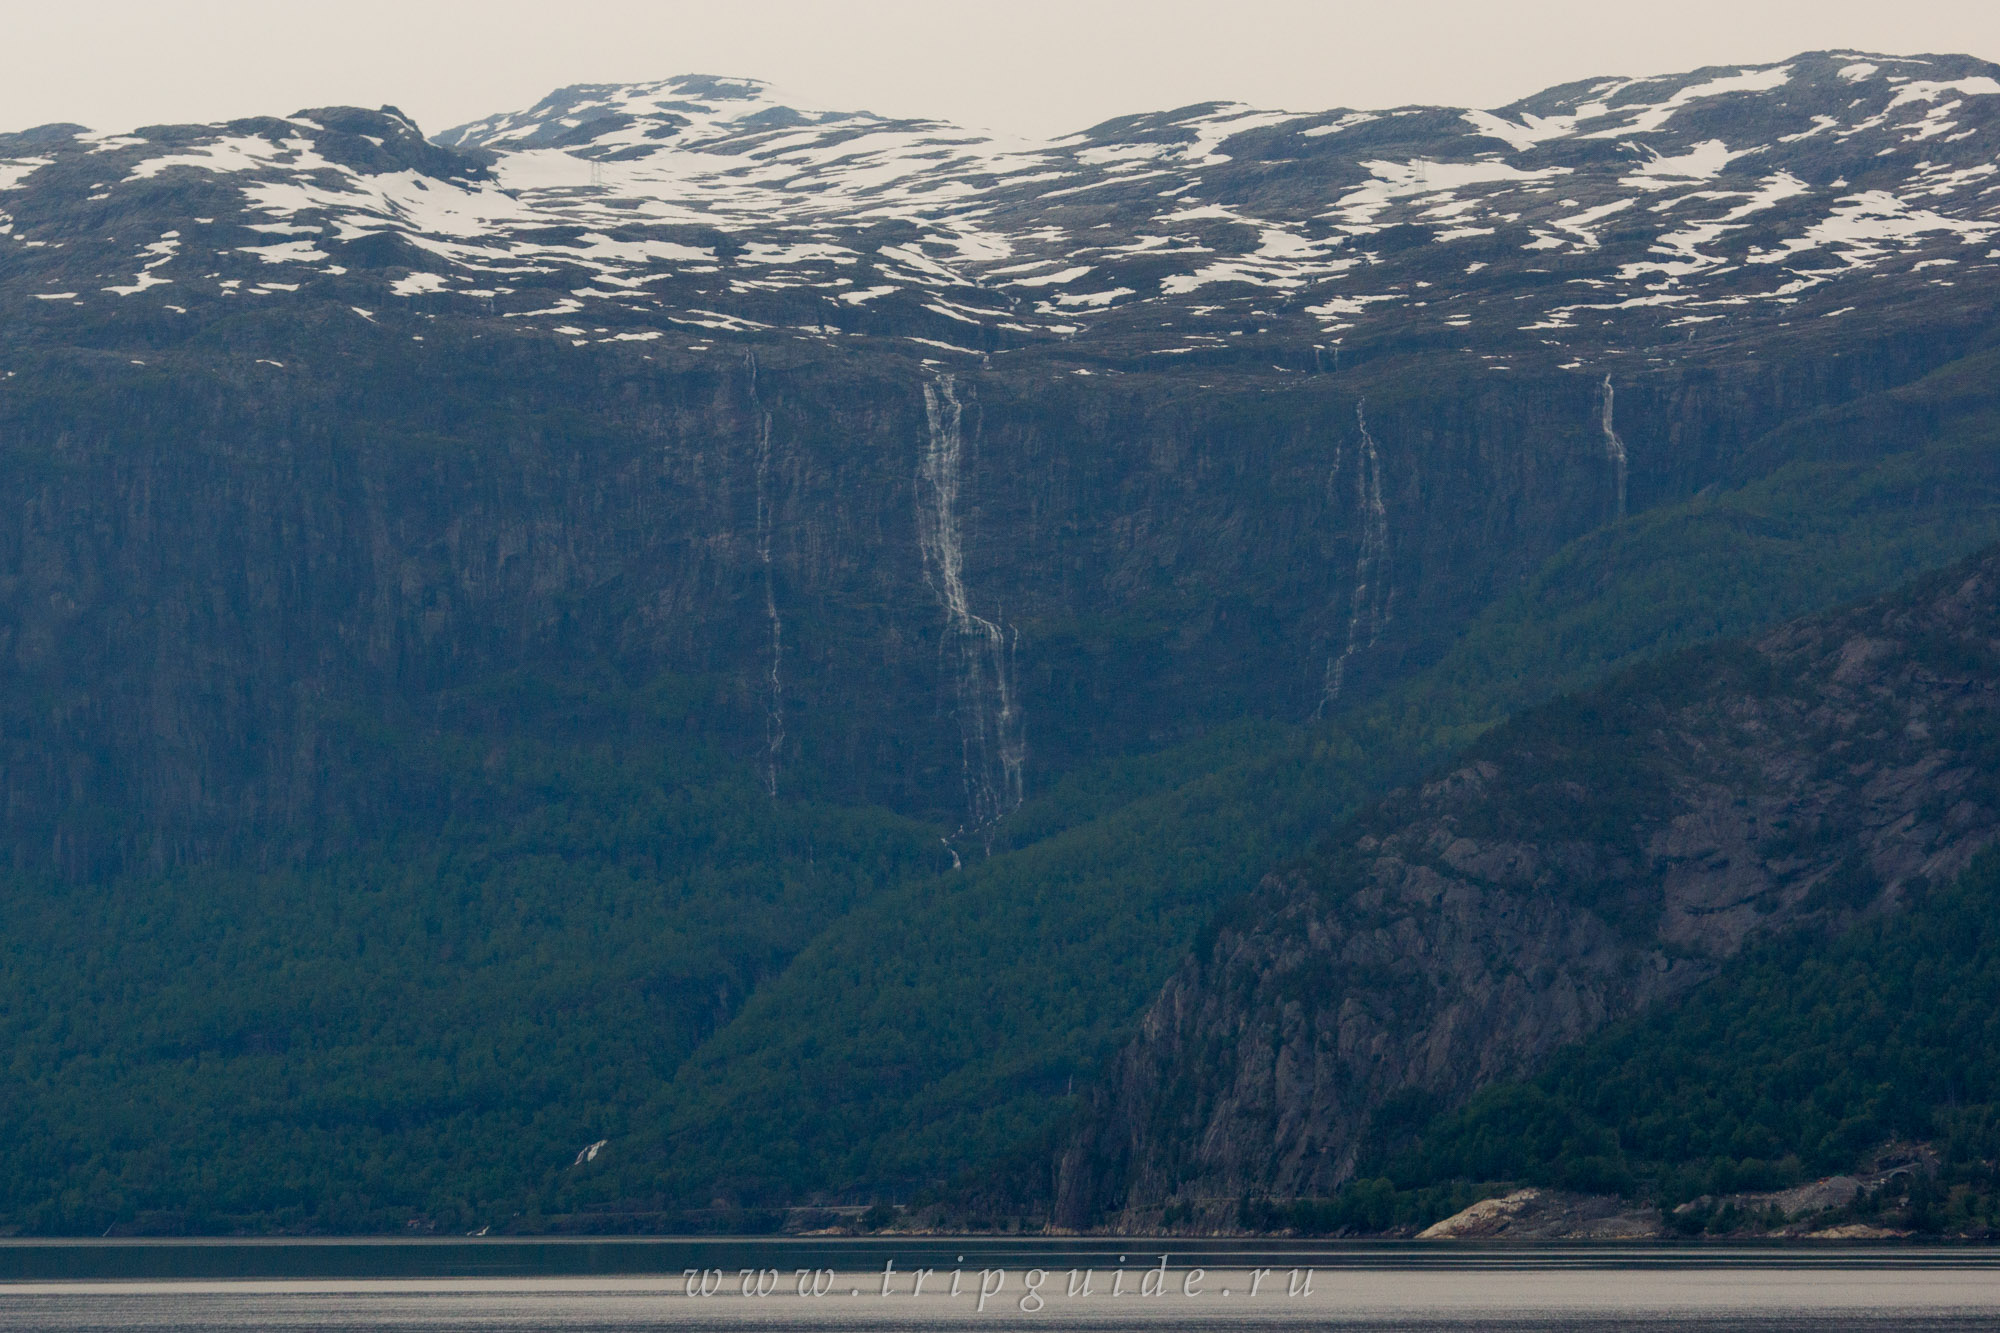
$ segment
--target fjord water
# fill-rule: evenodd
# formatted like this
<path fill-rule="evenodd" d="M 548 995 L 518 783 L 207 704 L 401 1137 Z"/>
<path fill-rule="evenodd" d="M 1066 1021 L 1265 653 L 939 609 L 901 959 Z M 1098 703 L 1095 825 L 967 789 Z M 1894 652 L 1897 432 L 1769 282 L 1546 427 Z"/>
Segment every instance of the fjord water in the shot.
<path fill-rule="evenodd" d="M 0 1246 L 0 1329 L 123 1330 L 278 1329 L 594 1330 L 651 1327 L 789 1329 L 929 1328 L 946 1326 L 1212 1329 L 1261 1327 L 1651 1329 L 1984 1329 L 2000 1321 L 2000 1253 L 1951 1248 L 1334 1245 L 1282 1241 L 924 1240 L 700 1240 L 9 1243 Z M 1091 1273 L 1090 1295 L 1068 1295 L 1073 1269 Z M 919 1294 L 912 1275 L 932 1269 Z"/>

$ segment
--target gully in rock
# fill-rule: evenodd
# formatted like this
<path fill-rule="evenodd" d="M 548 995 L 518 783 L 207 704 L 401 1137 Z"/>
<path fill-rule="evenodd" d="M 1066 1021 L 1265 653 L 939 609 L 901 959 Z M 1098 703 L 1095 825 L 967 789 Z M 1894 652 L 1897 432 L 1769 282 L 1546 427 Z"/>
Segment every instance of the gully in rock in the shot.
<path fill-rule="evenodd" d="M 781 670 L 782 656 L 782 625 L 775 598 L 772 549 L 774 514 L 770 488 L 772 418 L 767 410 L 758 413 L 759 443 L 756 466 L 756 550 L 761 567 L 769 646 L 768 687 L 764 776 L 767 794 L 777 797 L 779 767 L 785 735 Z M 758 409 L 756 357 L 747 360 L 752 410 Z"/>
<path fill-rule="evenodd" d="M 779 764 L 785 736 L 781 671 L 782 655 L 782 624 L 776 604 L 771 546 L 772 536 L 772 506 L 769 491 L 771 417 L 766 412 L 761 422 L 757 478 L 757 507 L 758 553 L 762 568 L 764 600 L 769 632 L 769 656 L 766 740 L 766 786 L 771 797 L 777 796 Z"/>

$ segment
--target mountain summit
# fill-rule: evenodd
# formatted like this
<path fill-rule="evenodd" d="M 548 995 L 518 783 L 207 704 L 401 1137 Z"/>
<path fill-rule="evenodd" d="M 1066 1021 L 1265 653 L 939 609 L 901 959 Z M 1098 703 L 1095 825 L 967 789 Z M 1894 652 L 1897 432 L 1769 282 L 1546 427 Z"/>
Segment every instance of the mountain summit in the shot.
<path fill-rule="evenodd" d="M 1329 348 L 1389 335 L 1455 344 L 1496 367 L 1594 362 L 1600 349 L 1630 354 L 1662 339 L 1707 346 L 1743 329 L 1843 313 L 1863 277 L 1921 303 L 1942 283 L 1983 284 L 1993 271 L 2000 68 L 1968 58 L 1812 53 L 1778 64 L 1566 85 L 1493 111 L 1428 108 L 1295 114 L 1220 103 L 1123 118 L 1049 142 L 1005 140 L 933 122 L 793 108 L 757 81 L 691 75 L 643 85 L 581 85 L 437 136 L 437 144 L 483 162 L 392 153 L 409 131 L 400 119 L 328 112 L 218 126 L 0 139 L 0 186 L 12 219 L 16 297 L 199 303 L 289 288 L 338 289 L 366 308 L 389 302 L 423 314 L 491 314 L 600 341 L 692 330 L 813 341 L 889 334 L 914 347 L 985 354 L 1058 339 L 1102 355 L 1208 356 L 1247 339 Z M 84 216 L 131 222 L 122 238 L 69 233 Z"/>

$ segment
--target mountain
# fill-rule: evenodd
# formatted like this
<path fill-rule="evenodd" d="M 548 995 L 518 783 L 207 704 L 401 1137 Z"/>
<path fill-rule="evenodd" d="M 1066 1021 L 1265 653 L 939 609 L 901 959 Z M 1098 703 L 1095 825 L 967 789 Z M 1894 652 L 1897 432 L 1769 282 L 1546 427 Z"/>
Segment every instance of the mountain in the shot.
<path fill-rule="evenodd" d="M 1650 510 L 1571 542 L 1516 592 L 1488 607 L 1434 667 L 1311 727 L 1217 736 L 1064 781 L 1001 826 L 1007 849 L 942 881 L 924 881 L 865 902 L 813 944 L 674 1074 L 628 1157 L 577 1191 L 593 1204 L 661 1196 L 753 1202 L 802 1197 L 924 1197 L 951 1180 L 952 1220 L 1046 1214 L 1050 1185 L 1044 1169 L 1099 1078 L 1214 913 L 1375 796 L 1446 764 L 1468 740 L 1515 712 L 1676 647 L 1763 631 L 1799 614 L 1881 593 L 1929 568 L 2000 539 L 2000 426 L 1990 354 L 1811 422 L 1820 461 L 1797 461 L 1754 483 Z M 978 1164 L 1011 1158 L 1004 1173 Z"/>
<path fill-rule="evenodd" d="M 1873 915 L 1832 940 L 1809 931 L 1762 941 L 1681 1004 L 1616 1026 L 1560 1054 L 1533 1078 L 1485 1088 L 1466 1105 L 1419 1126 L 1380 1162 L 1389 1173 L 1345 1190 L 1334 1212 L 1369 1198 L 1377 1228 L 1448 1193 L 1490 1190 L 1468 1182 L 1533 1178 L 1537 1183 L 1647 1197 L 1681 1234 L 1801 1234 L 1845 1223 L 1989 1239 L 2000 1207 L 2000 1143 L 1994 1133 L 1996 951 L 1992 934 L 2000 864 L 1988 850 L 1957 883 L 1917 885 L 1905 912 Z"/>
<path fill-rule="evenodd" d="M 1555 1052 L 1616 1020 L 1680 1000 L 1752 940 L 1798 929 L 1825 931 L 1903 910 L 1933 883 L 1949 884 L 2000 831 L 2000 693 L 1993 688 L 2000 641 L 2000 550 L 1856 610 L 1791 625 L 1751 642 L 1674 655 L 1521 716 L 1483 737 L 1447 774 L 1400 792 L 1334 831 L 1312 858 L 1276 874 L 1214 923 L 1203 946 L 1157 997 L 1064 1165 L 1058 1209 L 1073 1225 L 1114 1207 L 1136 1226 L 1164 1204 L 1214 1212 L 1246 1196 L 1325 1197 L 1350 1180 L 1373 1139 L 1394 1139 L 1422 1107 L 1457 1106 L 1478 1088 L 1534 1070 Z"/>
<path fill-rule="evenodd" d="M 1391 337 L 1521 369 L 1558 366 L 1636 374 L 1666 339 L 1707 351 L 1745 332 L 1853 307 L 1856 279 L 1892 274 L 1904 309 L 1933 286 L 1987 281 L 1995 67 L 1975 60 L 1820 53 L 1779 64 L 1566 85 L 1493 112 L 1430 108 L 1297 114 L 1218 103 L 1123 118 L 1047 143 L 994 138 L 941 123 L 792 108 L 755 80 L 687 76 L 647 85 L 567 87 L 524 112 L 490 117 L 426 141 L 393 107 L 95 136 L 48 127 L 4 144 L 24 293 L 66 303 L 188 309 L 292 289 L 414 315 L 500 317 L 587 343 L 758 332 L 814 347 L 881 335 L 950 355 L 1074 343 L 1111 360 L 1186 355 L 1191 365 L 1270 360 L 1305 369 L 1309 351 Z"/>
<path fill-rule="evenodd" d="M 9 1224 L 36 1230 L 539 1225 L 679 1225 L 692 1209 L 899 1197 L 1049 1147 L 1215 910 L 1344 818 L 1514 711 L 1636 660 L 1878 592 L 1993 540 L 1996 67 L 1968 58 L 1816 53 L 1780 64 L 1560 87 L 1507 109 L 1289 113 L 1218 104 L 1124 118 L 1044 144 L 787 103 L 759 82 L 707 77 L 574 89 L 429 139 L 393 107 L 102 133 L 61 125 L 0 137 L 0 857 L 8 883 Z M 176 1126 L 155 1134 L 107 1109 L 140 1095 Z"/>
<path fill-rule="evenodd" d="M 97 135 L 53 126 L 0 140 L 5 477 L 31 510 L 11 561 L 17 697 L 91 670 L 93 705 L 16 720 L 15 838 L 70 867 L 168 863 L 285 829 L 316 843 L 378 816 L 326 742 L 312 699 L 392 699 L 421 711 L 440 683 L 523 666 L 710 678 L 715 729 L 773 784 L 888 805 L 971 832 L 1088 757 L 1155 745 L 1245 713 L 1301 720 L 1434 661 L 1466 620 L 1576 535 L 1781 460 L 1742 457 L 1749 442 L 1813 409 L 1904 383 L 1978 346 L 1991 322 L 1995 69 L 1971 60 L 1812 55 L 1776 66 L 1562 88 L 1502 111 L 1285 114 L 1218 105 L 1119 120 L 1047 145 L 1010 145 L 940 125 L 784 108 L 762 84 L 699 78 L 564 93 L 428 142 L 392 108 Z M 196 659 L 244 685 L 234 701 L 177 671 Z M 182 587 L 229 590 L 181 624 Z"/>

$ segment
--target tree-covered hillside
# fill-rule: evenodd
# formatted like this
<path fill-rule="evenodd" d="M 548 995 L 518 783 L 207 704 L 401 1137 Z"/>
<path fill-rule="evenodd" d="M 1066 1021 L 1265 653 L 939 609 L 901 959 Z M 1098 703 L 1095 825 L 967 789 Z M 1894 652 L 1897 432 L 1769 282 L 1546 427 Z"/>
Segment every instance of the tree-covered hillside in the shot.
<path fill-rule="evenodd" d="M 1956 882 L 1924 886 L 1902 914 L 1870 918 L 1834 940 L 1801 931 L 1755 947 L 1676 1008 L 1628 1023 L 1560 1053 L 1535 1078 L 1490 1086 L 1463 1107 L 1388 1134 L 1359 1181 L 1334 1200 L 1251 1203 L 1250 1219 L 1315 1231 L 1366 1230 L 1427 1223 L 1465 1201 L 1519 1184 L 1620 1193 L 1662 1205 L 1678 1229 L 1726 1231 L 1784 1221 L 1702 1204 L 1703 1197 L 1785 1189 L 1815 1178 L 1856 1171 L 1887 1143 L 1929 1143 L 1939 1166 L 1845 1208 L 1843 1215 L 1925 1231 L 1991 1233 L 2000 1221 L 2000 855 L 1988 854 Z"/>
<path fill-rule="evenodd" d="M 1533 1075 L 1558 1049 L 1626 1016 L 1672 1007 L 1746 946 L 1793 928 L 1833 932 L 1863 913 L 1895 913 L 1926 883 L 1956 875 L 2000 827 L 2000 545 L 1890 594 L 1739 640 L 1666 654 L 1577 693 L 1516 713 L 1431 774 L 1334 826 L 1311 854 L 1282 867 L 1222 913 L 1158 994 L 1062 1154 L 1056 1214 L 1065 1225 L 1151 1226 L 1169 1211 L 1214 1222 L 1244 1194 L 1312 1198 L 1348 1184 L 1379 1144 L 1423 1109 L 1453 1109 L 1492 1083 Z"/>
<path fill-rule="evenodd" d="M 685 740 L 674 700 L 557 692 L 569 723 L 606 738 L 584 743 L 445 732 L 383 736 L 381 762 L 451 812 L 440 822 L 411 819 L 394 836 L 300 866 L 206 865 L 82 884 L 16 874 L 6 881 L 0 935 L 0 1226 L 39 1233 L 526 1228 L 563 1167 L 592 1142 L 629 1136 L 650 1092 L 808 941 L 863 900 L 945 861 L 936 830 L 884 812 L 770 801 L 750 771 Z"/>
<path fill-rule="evenodd" d="M 599 1200 L 724 1197 L 747 1202 L 825 1190 L 840 1197 L 905 1196 L 987 1160 L 1036 1161 L 1211 913 L 1369 797 L 1417 774 L 1510 712 L 1661 650 L 1754 631 L 1793 616 L 1878 592 L 2000 537 L 2000 429 L 1980 357 L 1902 395 L 1933 413 L 1930 435 L 1883 440 L 1868 426 L 1828 424 L 1821 439 L 1846 438 L 1845 458 L 1792 464 L 1750 484 L 1636 516 L 1568 546 L 1516 593 L 1487 610 L 1439 665 L 1372 705 L 1298 732 L 1278 733 L 1214 772 L 943 880 L 925 881 L 865 906 L 810 948 L 676 1076 L 640 1155 L 605 1168 L 608 1180 L 582 1196 Z"/>
<path fill-rule="evenodd" d="M 399 793 L 384 834 L 328 859 L 197 866 L 78 884 L 21 874 L 8 889 L 4 1013 L 12 1062 L 0 1109 L 14 1151 L 4 1178 L 6 1223 L 31 1230 L 372 1228 L 424 1217 L 446 1227 L 490 1225 L 655 1225 L 720 1198 L 747 1207 L 816 1197 L 905 1199 L 975 1168 L 1045 1155 L 1112 1051 L 1215 909 L 1375 792 L 1422 769 L 1511 709 L 1659 646 L 1737 632 L 1883 587 L 2000 535 L 2000 482 L 1986 417 L 1942 412 L 1934 436 L 1885 455 L 1793 464 L 1753 483 L 1639 515 L 1578 542 L 1482 617 L 1439 666 L 1377 703 L 1304 728 L 1250 722 L 1175 748 L 1080 768 L 993 830 L 994 854 L 954 870 L 940 830 L 874 810 L 769 799 L 758 773 L 703 740 L 708 682 L 560 684 L 522 675 L 446 697 L 421 725 L 355 724 L 346 731 L 382 790 Z M 599 1138 L 611 1142 L 583 1168 L 574 1154 Z"/>
<path fill-rule="evenodd" d="M 783 1226 L 787 1209 L 933 1200 L 960 1220 L 1049 1217 L 1060 1159 L 1107 1097 L 1146 1095 L 1121 1062 L 1180 972 L 1268 898 L 1247 897 L 1392 791 L 1459 771 L 1525 714 L 1653 661 L 1876 596 L 2000 539 L 2000 218 L 1983 182 L 2000 143 L 1999 69 L 1970 57 L 1932 56 L 1922 79 L 1825 51 L 1749 71 L 1553 89 L 1504 110 L 1268 113 L 1219 104 L 1122 117 L 1042 145 L 842 109 L 791 108 L 753 79 L 579 86 L 431 139 L 399 111 L 340 108 L 102 135 L 59 124 L 0 137 L 0 1227 L 30 1234 Z M 1604 785 L 1634 752 L 1569 697 L 1566 759 Z M 1509 975 L 1544 1001 L 1567 974 L 1553 963 Z"/>

